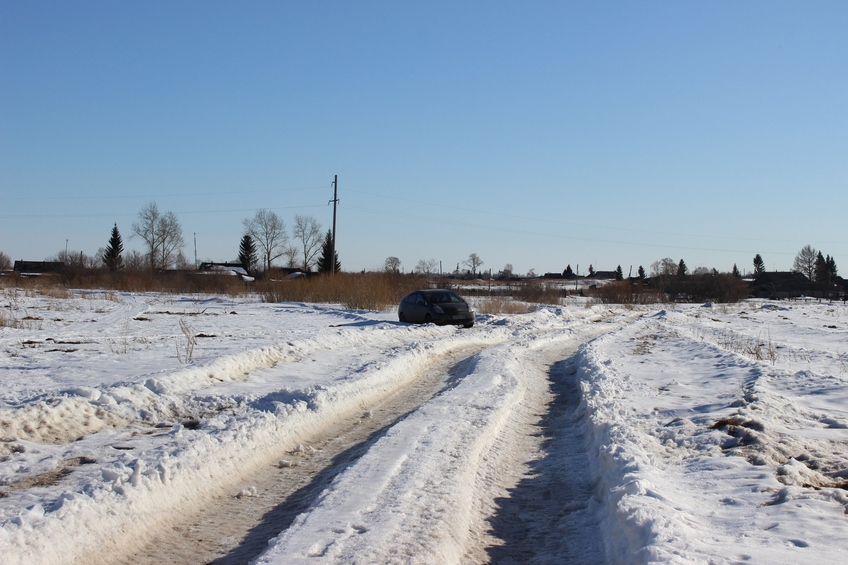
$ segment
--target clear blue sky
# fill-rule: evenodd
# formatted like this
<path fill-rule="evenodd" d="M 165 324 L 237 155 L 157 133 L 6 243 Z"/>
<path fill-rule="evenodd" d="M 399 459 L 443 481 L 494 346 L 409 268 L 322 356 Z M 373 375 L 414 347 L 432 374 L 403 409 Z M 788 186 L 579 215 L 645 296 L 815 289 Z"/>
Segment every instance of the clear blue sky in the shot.
<path fill-rule="evenodd" d="M 421 259 L 437 259 L 449 271 L 475 251 L 494 272 L 511 262 L 517 272 L 562 271 L 566 266 L 627 271 L 668 256 L 695 266 L 750 269 L 754 253 L 761 253 L 769 269 L 788 269 L 796 252 L 806 243 L 834 257 L 844 276 L 848 268 L 848 2 L 207 2 L 5 2 L 0 3 L 0 249 L 14 259 L 42 260 L 66 248 L 93 254 L 107 243 L 113 223 L 117 223 L 128 249 L 142 249 L 130 226 L 149 201 L 179 216 L 191 259 L 195 233 L 199 260 L 235 260 L 244 221 L 262 207 L 276 211 L 291 228 L 295 214 L 312 215 L 327 229 L 332 223 L 332 178 L 339 174 L 338 250 L 344 270 L 382 267 L 386 256 L 397 256 L 408 271 Z"/>

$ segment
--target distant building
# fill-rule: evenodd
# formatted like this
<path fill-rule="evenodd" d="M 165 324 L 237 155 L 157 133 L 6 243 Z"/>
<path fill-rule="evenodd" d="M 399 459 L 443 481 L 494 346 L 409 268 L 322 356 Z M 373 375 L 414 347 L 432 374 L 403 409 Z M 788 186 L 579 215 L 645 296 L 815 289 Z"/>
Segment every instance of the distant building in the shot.
<path fill-rule="evenodd" d="M 596 271 L 592 274 L 584 278 L 590 279 L 601 280 L 616 280 L 617 276 L 616 271 Z"/>
<path fill-rule="evenodd" d="M 240 276 L 245 281 L 250 282 L 254 280 L 254 278 L 248 274 L 241 263 L 222 263 L 204 262 L 199 265 L 198 272 L 202 274 L 221 275 Z"/>
<path fill-rule="evenodd" d="M 760 275 L 753 280 L 752 285 L 752 296 L 758 298 L 779 299 L 796 298 L 804 296 L 812 296 L 815 290 L 814 284 L 802 274 L 797 272 L 768 272 Z"/>
<path fill-rule="evenodd" d="M 23 276 L 36 276 L 44 274 L 55 273 L 61 271 L 65 266 L 64 262 L 34 261 L 15 261 L 13 271 Z"/>

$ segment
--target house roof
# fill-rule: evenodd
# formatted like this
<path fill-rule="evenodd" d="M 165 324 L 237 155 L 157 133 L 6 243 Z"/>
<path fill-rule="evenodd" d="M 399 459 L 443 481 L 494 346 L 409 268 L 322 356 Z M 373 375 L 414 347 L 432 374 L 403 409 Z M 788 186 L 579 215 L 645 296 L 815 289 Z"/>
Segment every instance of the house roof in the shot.
<path fill-rule="evenodd" d="M 802 291 L 811 289 L 813 285 L 809 279 L 801 273 L 795 272 L 768 272 L 762 274 L 755 278 L 752 284 L 754 289 L 761 288 L 776 291 Z"/>
<path fill-rule="evenodd" d="M 64 267 L 64 262 L 40 261 L 29 261 L 17 260 L 14 264 L 14 271 L 21 273 L 47 273 L 59 271 Z"/>

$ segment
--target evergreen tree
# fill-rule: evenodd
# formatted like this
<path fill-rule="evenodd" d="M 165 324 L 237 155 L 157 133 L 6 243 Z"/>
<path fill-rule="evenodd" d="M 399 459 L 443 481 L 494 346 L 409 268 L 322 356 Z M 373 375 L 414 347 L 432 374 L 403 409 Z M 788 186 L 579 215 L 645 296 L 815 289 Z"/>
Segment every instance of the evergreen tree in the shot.
<path fill-rule="evenodd" d="M 837 267 L 835 262 L 835 258 L 828 255 L 826 259 L 827 268 L 830 278 L 830 282 L 833 282 L 837 276 Z"/>
<path fill-rule="evenodd" d="M 594 275 L 595 271 L 592 265 L 590 263 L 588 270 L 589 276 L 590 276 Z"/>
<path fill-rule="evenodd" d="M 753 260 L 754 270 L 754 275 L 757 276 L 764 274 L 766 270 L 765 264 L 760 254 L 756 254 Z"/>
<path fill-rule="evenodd" d="M 736 264 L 734 262 L 732 273 L 733 276 L 737 278 L 741 278 L 741 274 L 738 269 Z"/>
<path fill-rule="evenodd" d="M 320 257 L 318 258 L 317 269 L 319 273 L 331 273 L 333 264 L 330 261 L 330 256 L 333 251 L 332 248 L 332 234 L 331 230 L 328 230 L 325 236 Z M 335 251 L 335 272 L 341 272 L 341 265 L 338 258 L 338 253 Z"/>
<path fill-rule="evenodd" d="M 563 273 L 563 277 L 569 278 L 573 276 L 573 272 L 572 269 L 569 263 Z"/>
<path fill-rule="evenodd" d="M 623 280 L 623 273 L 622 269 L 620 265 L 619 264 L 615 272 L 615 274 L 616 280 L 620 281 Z"/>
<path fill-rule="evenodd" d="M 123 267 L 123 261 L 122 256 L 123 248 L 122 239 L 116 224 L 114 224 L 108 244 L 103 254 L 102 259 L 103 263 L 108 267 L 111 272 L 115 272 Z"/>
<path fill-rule="evenodd" d="M 678 264 L 677 271 L 677 276 L 682 278 L 683 277 L 687 274 L 688 270 L 688 268 L 685 263 L 683 259 L 681 259 Z"/>
<path fill-rule="evenodd" d="M 643 267 L 640 265 L 637 272 L 638 274 L 639 279 L 644 280 L 646 277 L 646 273 Z"/>
<path fill-rule="evenodd" d="M 250 234 L 245 234 L 240 243 L 238 260 L 249 274 L 252 274 L 258 260 L 257 252 L 255 244 Z"/>
<path fill-rule="evenodd" d="M 829 281 L 829 275 L 827 263 L 825 258 L 819 250 L 816 256 L 814 268 L 814 279 L 816 282 L 825 283 Z"/>

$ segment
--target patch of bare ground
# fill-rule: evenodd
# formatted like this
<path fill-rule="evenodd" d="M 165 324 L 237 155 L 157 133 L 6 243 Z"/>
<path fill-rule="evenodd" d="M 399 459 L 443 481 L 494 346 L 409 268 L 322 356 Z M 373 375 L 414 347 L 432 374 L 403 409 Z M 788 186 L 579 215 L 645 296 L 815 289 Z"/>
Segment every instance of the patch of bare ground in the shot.
<path fill-rule="evenodd" d="M 55 469 L 42 473 L 21 478 L 4 486 L 0 492 L 0 496 L 6 496 L 10 491 L 22 490 L 37 487 L 45 487 L 52 486 L 59 483 L 61 479 L 69 475 L 73 472 L 73 468 L 82 465 L 96 463 L 94 459 L 82 456 L 63 460 Z"/>

